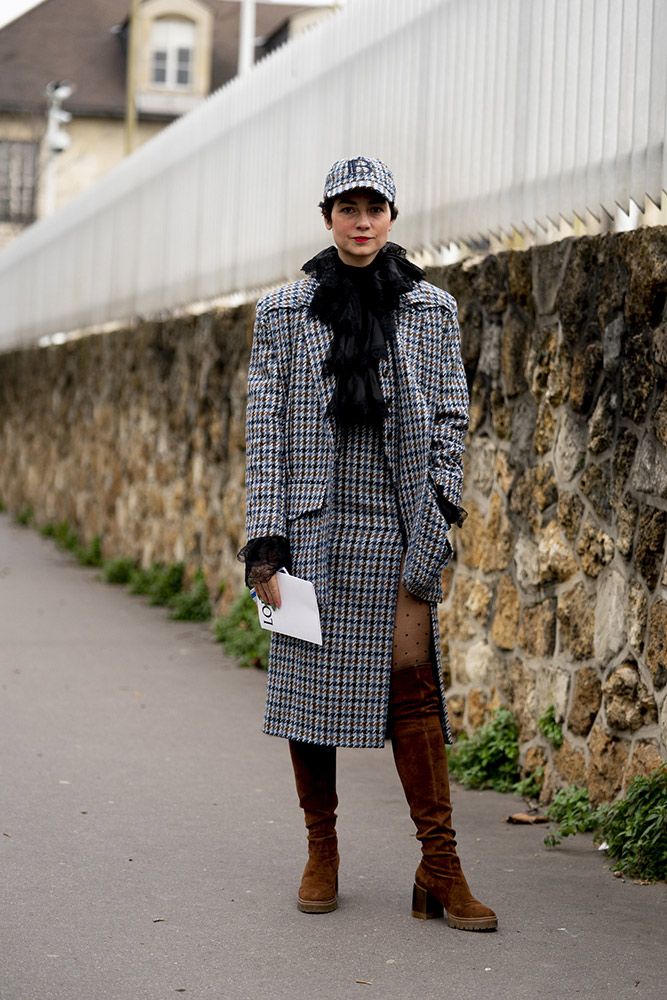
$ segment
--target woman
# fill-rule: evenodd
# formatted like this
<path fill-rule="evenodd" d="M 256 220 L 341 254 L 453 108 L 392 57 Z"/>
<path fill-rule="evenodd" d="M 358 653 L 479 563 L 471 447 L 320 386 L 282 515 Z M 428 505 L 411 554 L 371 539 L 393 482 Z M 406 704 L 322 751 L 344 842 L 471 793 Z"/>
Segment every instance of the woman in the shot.
<path fill-rule="evenodd" d="M 498 918 L 471 895 L 457 858 L 451 816 L 445 744 L 451 741 L 441 671 L 436 605 L 442 599 L 441 572 L 452 554 L 447 529 L 466 515 L 459 506 L 468 403 L 454 299 L 423 280 L 424 275 L 388 237 L 397 216 L 394 181 L 390 169 L 380 160 L 361 157 L 337 161 L 327 175 L 321 211 L 335 243 L 303 266 L 307 277 L 268 294 L 258 304 L 248 384 L 247 451 L 247 544 L 239 556 L 246 560 L 246 578 L 265 602 L 280 607 L 279 567 L 314 583 L 320 606 L 323 646 L 273 633 L 264 732 L 288 739 L 298 794 L 308 830 L 308 859 L 298 895 L 298 909 L 314 914 L 336 909 L 339 860 L 336 835 L 336 747 L 381 747 L 388 735 L 422 849 L 413 892 L 413 915 L 425 919 L 447 913 L 450 926 L 472 930 L 495 929 Z"/>

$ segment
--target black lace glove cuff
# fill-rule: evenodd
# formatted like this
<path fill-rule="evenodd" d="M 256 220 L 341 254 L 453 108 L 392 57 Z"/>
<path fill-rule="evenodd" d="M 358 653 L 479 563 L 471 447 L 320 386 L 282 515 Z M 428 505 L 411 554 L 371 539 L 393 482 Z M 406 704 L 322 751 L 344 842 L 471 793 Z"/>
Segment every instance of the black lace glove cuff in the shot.
<path fill-rule="evenodd" d="M 443 487 L 437 483 L 433 483 L 436 491 L 438 505 L 443 516 L 449 525 L 453 524 L 461 528 L 468 515 L 467 511 L 463 508 L 455 504 L 444 495 Z"/>
<path fill-rule="evenodd" d="M 288 539 L 281 536 L 261 536 L 247 542 L 237 555 L 239 561 L 245 562 L 245 578 L 246 584 L 250 589 L 257 583 L 266 583 L 279 568 L 284 567 L 291 573 L 291 557 Z"/>

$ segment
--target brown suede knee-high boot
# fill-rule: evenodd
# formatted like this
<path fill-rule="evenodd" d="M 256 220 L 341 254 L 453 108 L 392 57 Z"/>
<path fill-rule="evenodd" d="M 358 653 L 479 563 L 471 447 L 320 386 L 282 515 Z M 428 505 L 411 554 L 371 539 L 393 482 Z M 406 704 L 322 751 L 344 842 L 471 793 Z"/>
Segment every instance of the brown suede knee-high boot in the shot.
<path fill-rule="evenodd" d="M 413 895 L 413 916 L 424 919 L 443 916 L 443 908 L 447 913 L 449 926 L 466 930 L 494 930 L 497 926 L 497 918 L 494 912 L 474 898 L 464 877 L 456 850 L 455 834 L 451 824 L 451 808 L 446 750 L 439 713 L 440 703 L 431 663 L 425 663 L 411 668 L 391 671 L 390 730 L 395 761 L 422 847 L 422 860 L 417 870 Z"/>
<path fill-rule="evenodd" d="M 304 812 L 308 836 L 308 858 L 298 895 L 298 910 L 309 913 L 324 913 L 336 910 L 338 903 L 337 896 L 339 859 L 335 826 L 336 816 L 335 810 L 338 802 L 336 791 L 336 748 L 303 743 L 290 740 L 289 744 L 299 803 Z"/>

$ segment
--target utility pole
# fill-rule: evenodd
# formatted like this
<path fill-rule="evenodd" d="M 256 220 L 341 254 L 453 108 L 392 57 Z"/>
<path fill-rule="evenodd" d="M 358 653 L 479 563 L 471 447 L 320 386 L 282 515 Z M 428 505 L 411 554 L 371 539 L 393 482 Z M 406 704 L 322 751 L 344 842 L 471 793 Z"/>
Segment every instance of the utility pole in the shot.
<path fill-rule="evenodd" d="M 240 21 L 238 63 L 237 71 L 239 76 L 245 75 L 254 65 L 255 32 L 255 0 L 241 0 L 240 9 Z"/>
<path fill-rule="evenodd" d="M 45 92 L 48 103 L 47 107 L 46 154 L 46 164 L 44 178 L 44 191 L 43 212 L 44 216 L 52 214 L 55 208 L 55 159 L 58 154 L 66 150 L 71 142 L 71 137 L 60 127 L 72 121 L 72 114 L 62 108 L 62 103 L 72 95 L 74 89 L 72 85 L 62 81 L 53 81 L 46 85 Z"/>
<path fill-rule="evenodd" d="M 127 61 L 126 74 L 125 141 L 124 145 L 126 157 L 133 151 L 135 138 L 137 115 L 135 96 L 136 82 L 136 67 L 138 22 L 139 0 L 131 0 L 127 39 L 126 56 Z"/>

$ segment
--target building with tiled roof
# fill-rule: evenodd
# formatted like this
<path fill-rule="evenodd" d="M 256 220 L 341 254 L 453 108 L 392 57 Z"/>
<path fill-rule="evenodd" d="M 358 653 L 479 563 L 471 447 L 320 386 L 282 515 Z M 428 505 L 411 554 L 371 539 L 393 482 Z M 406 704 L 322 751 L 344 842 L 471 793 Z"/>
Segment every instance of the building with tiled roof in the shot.
<path fill-rule="evenodd" d="M 0 30 L 0 246 L 49 209 L 60 207 L 121 160 L 126 151 L 126 90 L 130 0 L 46 0 Z M 130 138 L 134 149 L 173 120 L 190 109 L 237 74 L 240 4 L 231 0 L 142 0 L 138 9 L 135 46 L 134 86 L 137 121 Z M 262 43 L 256 50 L 257 58 L 323 12 L 303 4 L 257 3 L 255 33 Z M 54 156 L 46 139 L 47 84 L 64 81 L 72 93 L 61 105 L 73 118 L 64 128 L 69 146 Z"/>

